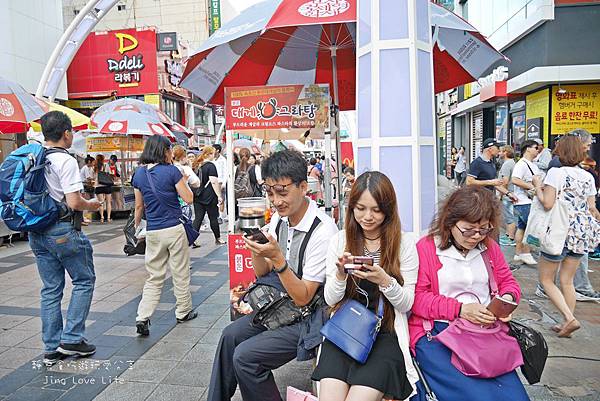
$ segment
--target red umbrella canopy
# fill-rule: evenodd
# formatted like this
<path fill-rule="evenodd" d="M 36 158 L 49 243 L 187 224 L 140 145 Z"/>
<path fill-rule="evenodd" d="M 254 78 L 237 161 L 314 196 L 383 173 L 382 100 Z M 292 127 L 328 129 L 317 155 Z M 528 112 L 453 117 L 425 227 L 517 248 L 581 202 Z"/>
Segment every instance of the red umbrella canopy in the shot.
<path fill-rule="evenodd" d="M 224 87 L 325 83 L 330 85 L 330 93 L 334 94 L 332 54 L 336 56 L 340 110 L 351 110 L 355 108 L 356 78 L 356 0 L 268 0 L 250 7 L 214 33 L 188 61 L 181 84 L 209 104 L 224 104 Z M 434 65 L 435 92 L 440 92 L 477 79 L 492 65 L 503 58 L 471 25 L 454 14 L 432 3 L 430 7 L 432 24 L 435 28 Z"/>
<path fill-rule="evenodd" d="M 0 76 L 0 133 L 5 134 L 10 134 L 26 132 L 29 127 L 28 121 L 32 121 L 38 119 L 48 111 L 48 108 L 36 101 L 34 97 L 18 84 L 4 79 Z"/>

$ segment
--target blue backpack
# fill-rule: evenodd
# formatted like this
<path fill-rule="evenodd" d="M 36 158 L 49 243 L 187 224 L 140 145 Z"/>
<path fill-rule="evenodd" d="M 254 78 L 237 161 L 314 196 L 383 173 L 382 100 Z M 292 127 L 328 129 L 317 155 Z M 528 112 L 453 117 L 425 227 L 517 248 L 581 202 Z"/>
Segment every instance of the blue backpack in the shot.
<path fill-rule="evenodd" d="M 61 208 L 60 203 L 56 201 L 50 196 L 44 174 L 46 166 L 51 163 L 45 158 L 48 154 L 67 151 L 56 148 L 45 149 L 41 144 L 33 143 L 22 146 L 11 153 L 0 166 L 0 216 L 9 229 L 16 231 L 41 231 L 55 223 L 59 220 Z"/>

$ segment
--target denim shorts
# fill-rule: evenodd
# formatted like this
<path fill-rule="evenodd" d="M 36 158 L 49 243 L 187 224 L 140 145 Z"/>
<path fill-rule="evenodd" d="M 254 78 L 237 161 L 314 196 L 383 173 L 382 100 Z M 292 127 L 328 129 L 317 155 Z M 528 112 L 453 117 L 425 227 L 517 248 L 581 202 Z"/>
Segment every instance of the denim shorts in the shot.
<path fill-rule="evenodd" d="M 503 215 L 504 223 L 507 225 L 516 223 L 516 218 L 514 212 L 514 206 L 512 202 L 508 199 L 503 199 L 502 204 L 503 202 Z"/>
<path fill-rule="evenodd" d="M 550 255 L 544 252 L 540 252 L 542 257 L 543 257 L 547 260 L 553 262 L 561 262 L 567 257 L 569 257 L 579 259 L 586 255 L 583 254 L 575 253 L 570 250 L 566 247 L 564 247 L 562 253 L 559 255 Z"/>
<path fill-rule="evenodd" d="M 527 222 L 529 217 L 530 212 L 531 204 L 528 204 L 524 205 L 514 205 L 514 213 L 517 220 L 517 228 L 520 230 L 525 230 L 527 226 Z"/>

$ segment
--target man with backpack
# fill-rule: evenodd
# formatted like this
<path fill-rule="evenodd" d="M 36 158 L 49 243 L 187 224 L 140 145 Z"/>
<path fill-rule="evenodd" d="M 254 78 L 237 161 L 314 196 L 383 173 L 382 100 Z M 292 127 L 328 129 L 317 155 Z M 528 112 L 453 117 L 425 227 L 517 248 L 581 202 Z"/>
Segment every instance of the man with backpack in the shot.
<path fill-rule="evenodd" d="M 214 361 L 207 400 L 212 401 L 230 400 L 239 385 L 243 400 L 282 401 L 272 371 L 295 358 L 299 360 L 308 360 L 315 356 L 315 350 L 322 341 L 318 319 L 324 315 L 318 301 L 322 299 L 320 290 L 325 280 L 325 262 L 330 238 L 336 234 L 337 228 L 333 220 L 318 208 L 315 202 L 306 198 L 307 186 L 306 164 L 303 155 L 296 151 L 284 150 L 273 154 L 262 163 L 262 172 L 268 197 L 277 210 L 270 223 L 268 233 L 260 232 L 246 239 L 246 246 L 252 253 L 253 268 L 258 279 L 254 290 L 249 290 L 250 300 L 255 312 L 238 319 L 223 330 Z M 267 287 L 276 288 L 275 294 Z"/>
<path fill-rule="evenodd" d="M 83 186 L 77 162 L 66 150 L 71 147 L 73 140 L 72 125 L 67 115 L 58 111 L 52 111 L 41 117 L 41 125 L 46 144 L 46 165 L 44 175 L 50 197 L 58 203 L 60 212 L 57 220 L 43 230 L 29 233 L 29 242 L 35 256 L 39 274 L 43 284 L 41 292 L 41 303 L 42 337 L 45 347 L 44 364 L 52 365 L 67 355 L 88 356 L 95 352 L 95 346 L 87 343 L 84 338 L 85 324 L 92 300 L 95 278 L 91 243 L 80 229 L 82 211 L 97 211 L 101 203 L 96 199 L 87 200 L 82 197 Z M 74 284 L 64 327 L 61 309 L 61 303 L 65 281 L 65 270 Z"/>

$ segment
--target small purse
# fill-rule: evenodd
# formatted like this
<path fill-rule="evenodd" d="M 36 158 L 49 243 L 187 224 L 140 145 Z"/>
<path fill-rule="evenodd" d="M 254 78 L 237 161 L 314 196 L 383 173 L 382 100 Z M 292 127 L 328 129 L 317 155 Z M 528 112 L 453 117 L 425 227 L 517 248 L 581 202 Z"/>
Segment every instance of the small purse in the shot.
<path fill-rule="evenodd" d="M 193 245 L 193 244 L 199 236 L 199 232 L 194 229 L 191 219 L 183 214 L 177 217 L 182 224 L 185 230 L 189 246 Z M 145 167 L 145 173 L 150 186 L 153 193 L 156 198 L 161 205 L 165 210 L 170 211 L 171 209 L 167 208 L 164 204 L 162 200 L 159 196 L 156 190 L 154 183 L 147 167 Z"/>
<path fill-rule="evenodd" d="M 382 296 L 380 296 L 376 315 L 363 304 L 353 299 L 349 300 L 340 307 L 320 330 L 321 334 L 348 355 L 361 364 L 365 363 L 370 353 L 374 343 L 380 330 L 383 317 L 384 307 Z"/>

